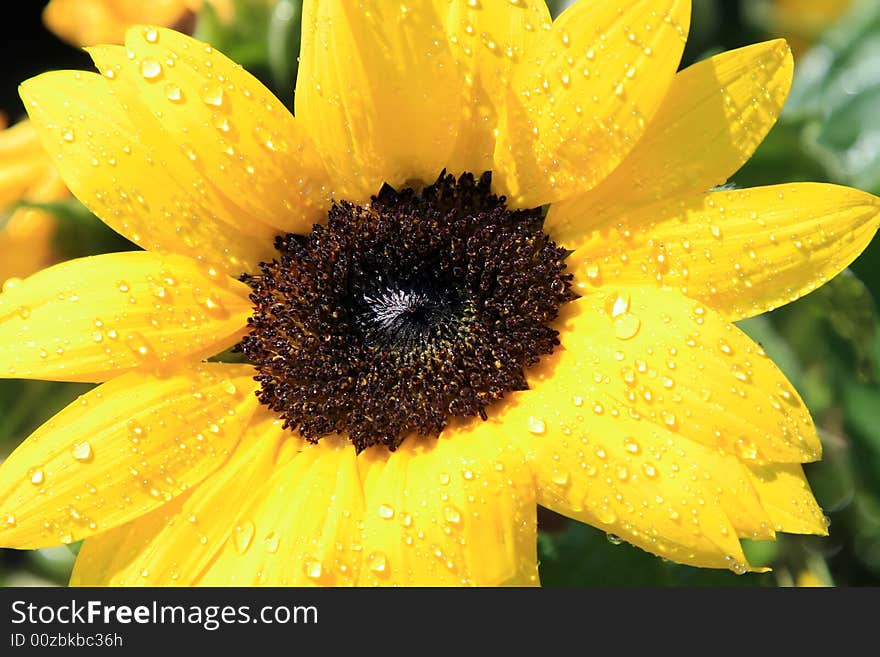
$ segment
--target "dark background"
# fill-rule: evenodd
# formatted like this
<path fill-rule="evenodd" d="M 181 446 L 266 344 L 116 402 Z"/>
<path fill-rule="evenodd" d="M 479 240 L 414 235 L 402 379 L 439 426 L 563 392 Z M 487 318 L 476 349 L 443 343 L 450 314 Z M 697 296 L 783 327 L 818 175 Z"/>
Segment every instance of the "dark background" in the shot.
<path fill-rule="evenodd" d="M 42 0 L 22 0 L 4 4 L 6 15 L 0 22 L 0 60 L 3 64 L 0 80 L 0 107 L 11 124 L 23 116 L 24 109 L 17 91 L 18 84 L 23 80 L 48 70 L 64 68 L 91 69 L 91 61 L 86 53 L 63 42 L 43 27 L 41 16 L 42 9 L 49 2 Z"/>

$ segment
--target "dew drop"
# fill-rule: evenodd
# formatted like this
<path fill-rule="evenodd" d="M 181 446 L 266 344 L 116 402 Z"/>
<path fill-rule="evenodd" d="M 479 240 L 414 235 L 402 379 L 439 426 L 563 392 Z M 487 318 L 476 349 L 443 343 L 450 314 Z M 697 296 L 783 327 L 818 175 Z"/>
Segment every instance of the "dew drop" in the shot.
<path fill-rule="evenodd" d="M 224 99 L 223 87 L 217 86 L 215 87 L 206 88 L 202 96 L 202 100 L 207 104 L 213 106 L 218 107 L 222 106 Z"/>
<path fill-rule="evenodd" d="M 35 469 L 30 475 L 30 482 L 35 485 L 39 485 L 42 484 L 45 478 L 44 471 L 41 469 Z"/>
<path fill-rule="evenodd" d="M 255 531 L 254 523 L 246 521 L 235 526 L 234 533 L 234 544 L 238 553 L 243 555 L 247 551 L 251 544 Z"/>
<path fill-rule="evenodd" d="M 758 455 L 757 447 L 752 442 L 741 439 L 736 442 L 736 451 L 743 460 L 752 461 L 756 459 Z"/>
<path fill-rule="evenodd" d="M 386 504 L 381 504 L 378 509 L 378 513 L 381 518 L 385 519 L 389 519 L 393 518 L 395 512 L 393 508 Z"/>
<path fill-rule="evenodd" d="M 570 474 L 566 471 L 562 471 L 556 470 L 551 476 L 551 481 L 555 484 L 561 486 L 567 486 L 570 482 Z"/>
<path fill-rule="evenodd" d="M 140 62 L 140 70 L 142 77 L 148 80 L 152 80 L 156 79 L 161 75 L 162 71 L 160 63 L 154 59 L 150 58 L 146 58 Z"/>
<path fill-rule="evenodd" d="M 537 418 L 530 416 L 528 419 L 528 431 L 533 434 L 538 435 L 543 435 L 546 431 L 546 424 L 543 419 Z"/>
<path fill-rule="evenodd" d="M 621 340 L 629 340 L 637 335 L 641 327 L 641 320 L 636 316 L 630 313 L 626 313 L 618 317 L 614 320 L 614 336 Z"/>
<path fill-rule="evenodd" d="M 308 559 L 304 563 L 304 571 L 307 577 L 311 579 L 319 579 L 323 572 L 323 567 L 320 561 Z"/>
<path fill-rule="evenodd" d="M 461 521 L 461 515 L 459 511 L 455 507 L 451 506 L 446 506 L 444 509 L 444 517 L 448 523 L 458 525 Z"/>
<path fill-rule="evenodd" d="M 384 573 L 387 568 L 387 556 L 382 552 L 374 552 L 369 557 L 369 566 L 370 570 L 376 573 Z"/>
<path fill-rule="evenodd" d="M 129 348 L 138 358 L 145 359 L 151 355 L 151 351 L 149 345 L 143 335 L 138 332 L 132 332 L 125 337 L 126 344 Z"/>
<path fill-rule="evenodd" d="M 624 294 L 619 295 L 614 299 L 611 310 L 611 318 L 617 318 L 629 312 L 631 302 L 629 294 L 624 293 Z"/>
<path fill-rule="evenodd" d="M 182 102 L 184 98 L 183 93 L 179 86 L 172 83 L 170 83 L 165 86 L 165 97 L 170 101 L 176 103 Z"/>
<path fill-rule="evenodd" d="M 86 462 L 91 461 L 94 455 L 90 444 L 87 440 L 80 443 L 75 443 L 72 449 L 72 455 L 77 461 Z"/>
<path fill-rule="evenodd" d="M 215 128 L 222 132 L 227 133 L 231 131 L 232 127 L 227 117 L 221 114 L 215 114 L 212 120 L 213 124 Z"/>

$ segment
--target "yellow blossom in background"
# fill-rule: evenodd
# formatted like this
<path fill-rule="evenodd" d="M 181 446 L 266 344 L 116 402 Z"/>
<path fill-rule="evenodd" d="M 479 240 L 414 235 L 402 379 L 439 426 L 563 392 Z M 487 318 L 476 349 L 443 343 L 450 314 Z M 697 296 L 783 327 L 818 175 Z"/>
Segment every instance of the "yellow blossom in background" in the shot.
<path fill-rule="evenodd" d="M 203 0 L 69 0 L 51 0 L 44 10 L 43 19 L 47 27 L 58 36 L 75 45 L 91 45 L 101 43 L 123 43 L 126 28 L 135 23 L 148 23 L 179 28 L 192 19 L 202 6 Z M 212 5 L 224 21 L 231 20 L 233 12 L 232 0 L 205 0 Z"/>
<path fill-rule="evenodd" d="M 769 23 L 776 34 L 782 35 L 786 37 L 795 53 L 800 53 L 807 49 L 821 32 L 826 29 L 852 5 L 853 0 L 772 0 L 772 7 L 769 12 Z"/>
<path fill-rule="evenodd" d="M 553 22 L 541 0 L 425 0 L 409 3 L 306 1 L 294 118 L 258 80 L 207 45 L 162 27 L 133 26 L 121 45 L 89 48 L 100 73 L 59 71 L 28 80 L 20 89 L 28 112 L 72 192 L 102 220 L 146 250 L 67 261 L 8 287 L 0 297 L 0 376 L 100 383 L 37 430 L 0 466 L 0 544 L 31 549 L 84 539 L 70 583 L 90 585 L 457 585 L 538 584 L 536 508 L 539 504 L 671 560 L 697 566 L 751 571 L 739 539 L 773 540 L 778 532 L 826 534 L 827 526 L 800 465 L 821 458 L 821 446 L 807 408 L 783 374 L 733 322 L 774 309 L 815 289 L 854 261 L 877 232 L 880 199 L 855 189 L 812 183 L 717 191 L 743 165 L 773 125 L 789 90 L 794 62 L 780 39 L 720 54 L 678 72 L 690 18 L 688 0 L 579 1 Z M 204 362 L 238 343 L 250 363 Z"/>
<path fill-rule="evenodd" d="M 13 208 L 20 200 L 42 203 L 58 201 L 70 196 L 57 171 L 51 164 L 32 124 L 25 120 L 9 128 L 5 128 L 5 121 L 0 132 L 0 282 L 11 278 L 27 276 L 53 262 L 52 239 L 55 227 L 55 219 L 47 212 L 31 208 Z"/>
<path fill-rule="evenodd" d="M 802 570 L 797 576 L 795 583 L 796 587 L 825 587 L 829 586 L 825 580 L 810 570 Z"/>

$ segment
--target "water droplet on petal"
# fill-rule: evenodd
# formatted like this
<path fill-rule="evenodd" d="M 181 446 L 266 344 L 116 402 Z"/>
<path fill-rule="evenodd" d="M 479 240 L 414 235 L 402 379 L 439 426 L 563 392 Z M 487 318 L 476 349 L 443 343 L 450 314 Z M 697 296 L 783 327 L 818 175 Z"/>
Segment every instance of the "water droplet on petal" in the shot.
<path fill-rule="evenodd" d="M 369 557 L 369 569 L 376 573 L 384 573 L 387 568 L 387 556 L 382 552 L 374 552 Z"/>
<path fill-rule="evenodd" d="M 255 531 L 254 523 L 246 521 L 235 526 L 234 533 L 234 542 L 236 550 L 240 554 L 244 554 L 251 544 Z"/>
<path fill-rule="evenodd" d="M 546 431 L 546 424 L 543 419 L 530 416 L 528 419 L 528 431 L 533 434 L 538 435 L 543 435 Z"/>
<path fill-rule="evenodd" d="M 455 507 L 451 506 L 446 506 L 444 509 L 444 516 L 447 522 L 458 525 L 461 521 L 461 515 L 459 511 Z"/>
<path fill-rule="evenodd" d="M 84 442 L 74 444 L 72 451 L 72 455 L 77 461 L 84 462 L 90 461 L 94 456 L 92 448 L 88 441 L 82 441 Z"/>
<path fill-rule="evenodd" d="M 320 561 L 309 559 L 304 562 L 304 571 L 307 577 L 311 579 L 319 579 L 323 572 L 323 567 Z"/>
<path fill-rule="evenodd" d="M 177 103 L 182 102 L 184 98 L 183 93 L 179 86 L 172 83 L 170 83 L 165 86 L 165 95 L 168 100 L 172 102 Z"/>
<path fill-rule="evenodd" d="M 611 317 L 614 318 L 621 316 L 629 312 L 631 301 L 630 295 L 626 293 L 617 295 L 613 302 L 611 310 Z"/>
<path fill-rule="evenodd" d="M 624 444 L 626 451 L 627 451 L 633 454 L 638 454 L 640 450 L 639 444 L 631 438 L 624 439 Z"/>
<path fill-rule="evenodd" d="M 202 99 L 206 104 L 218 107 L 222 106 L 224 99 L 224 93 L 222 87 L 216 85 L 216 87 L 205 88 Z"/>
<path fill-rule="evenodd" d="M 570 474 L 566 471 L 562 471 L 556 470 L 551 476 L 551 481 L 555 484 L 561 486 L 567 486 L 570 482 Z"/>
<path fill-rule="evenodd" d="M 626 313 L 618 317 L 614 320 L 614 336 L 621 340 L 629 340 L 637 335 L 641 327 L 641 322 L 638 317 L 630 313 Z"/>
<path fill-rule="evenodd" d="M 162 69 L 159 62 L 151 58 L 146 58 L 141 61 L 140 68 L 141 75 L 148 80 L 156 80 L 162 73 Z"/>

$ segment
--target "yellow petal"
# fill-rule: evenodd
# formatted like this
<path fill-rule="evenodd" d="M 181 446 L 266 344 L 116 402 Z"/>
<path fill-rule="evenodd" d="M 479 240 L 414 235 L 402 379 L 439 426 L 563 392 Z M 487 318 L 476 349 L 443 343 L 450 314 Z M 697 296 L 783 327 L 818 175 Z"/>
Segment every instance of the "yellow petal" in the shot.
<path fill-rule="evenodd" d="M 718 453 L 679 437 L 665 427 L 629 416 L 626 407 L 610 397 L 594 394 L 589 397 L 590 406 L 577 407 L 571 400 L 588 389 L 584 383 L 559 380 L 559 369 L 569 372 L 571 356 L 566 352 L 558 352 L 547 359 L 547 365 L 557 370 L 549 380 L 530 382 L 532 390 L 511 396 L 510 405 L 499 423 L 531 453 L 538 486 L 538 502 L 545 507 L 591 525 L 654 554 L 681 563 L 705 567 L 744 569 L 749 568 L 737 537 L 739 532 L 725 509 L 727 499 L 748 490 L 748 486 L 727 492 L 714 476 L 711 468 L 719 463 Z M 758 503 L 753 509 L 767 522 L 766 514 Z"/>
<path fill-rule="evenodd" d="M 193 492 L 180 495 L 167 504 L 133 521 L 109 531 L 86 539 L 77 557 L 70 584 L 80 586 L 193 586 L 228 540 L 240 555 L 252 548 L 259 550 L 263 547 L 253 524 L 247 521 L 236 522 L 237 514 L 272 475 L 275 469 L 286 462 L 294 452 L 285 448 L 285 441 L 298 441 L 291 433 L 280 428 L 280 422 L 271 414 L 258 410 L 254 422 L 228 462 L 202 482 Z"/>
<path fill-rule="evenodd" d="M 515 67 L 522 62 L 525 52 L 550 28 L 551 20 L 545 0 L 495 1 L 479 3 L 462 0 L 438 0 L 439 15 L 443 17 L 451 51 L 462 72 L 464 83 L 461 87 L 463 116 L 458 139 L 447 166 L 449 172 L 458 173 L 468 171 L 477 174 L 492 169 L 495 140 L 494 131 L 497 125 L 500 105 L 505 97 Z"/>
<path fill-rule="evenodd" d="M 737 537 L 772 538 L 777 523 L 747 466 L 759 466 L 769 472 L 784 473 L 790 466 L 778 463 L 818 458 L 820 447 L 810 417 L 796 393 L 759 347 L 715 313 L 671 290 L 598 290 L 564 307 L 562 347 L 529 373 L 530 391 L 515 394 L 496 421 L 534 455 L 541 504 L 599 527 L 660 556 L 693 565 L 747 569 Z"/>
<path fill-rule="evenodd" d="M 751 481 L 771 519 L 776 531 L 794 533 L 828 535 L 828 520 L 816 502 L 801 466 L 797 464 L 761 466 L 749 466 L 748 471 Z"/>
<path fill-rule="evenodd" d="M 671 289 L 609 287 L 594 291 L 564 308 L 563 347 L 590 365 L 582 374 L 589 386 L 582 395 L 589 410 L 589 392 L 602 390 L 649 422 L 669 428 L 683 438 L 732 454 L 749 463 L 801 463 L 820 459 L 821 445 L 809 413 L 796 391 L 759 345 L 715 312 Z"/>
<path fill-rule="evenodd" d="M 254 535 L 248 546 L 241 538 L 229 540 L 200 580 L 200 584 L 210 586 L 270 585 L 281 586 L 351 585 L 356 583 L 362 557 L 358 524 L 363 515 L 363 491 L 358 473 L 354 447 L 346 439 L 324 438 L 316 445 L 310 445 L 298 438 L 291 438 L 289 448 L 296 453 L 249 495 L 245 503 L 235 510 L 235 525 Z"/>
<path fill-rule="evenodd" d="M 202 481 L 226 461 L 248 424 L 256 406 L 254 372 L 248 365 L 204 364 L 163 379 L 134 372 L 123 375 L 92 390 L 54 416 L 20 445 L 0 468 L 0 544 L 6 547 L 35 548 L 75 541 L 123 524 L 160 506 Z"/>
<path fill-rule="evenodd" d="M 460 78 L 437 13 L 429 0 L 401 3 L 368 1 L 356 3 L 340 0 L 306 0 L 303 9 L 300 61 L 295 99 L 296 115 L 314 139 L 334 180 L 333 188 L 339 197 L 362 201 L 378 191 L 383 182 L 396 186 L 409 180 L 433 182 L 447 164 L 458 134 L 461 113 Z"/>
<path fill-rule="evenodd" d="M 173 140 L 162 134 L 150 117 L 124 99 L 130 84 L 120 80 L 122 73 L 113 72 L 113 78 L 85 72 L 57 71 L 40 75 L 23 83 L 20 91 L 32 121 L 70 190 L 92 211 L 111 227 L 146 249 L 179 253 L 210 262 L 234 276 L 255 269 L 258 262 L 271 258 L 273 230 L 265 223 L 241 221 L 237 210 L 206 183 L 180 148 L 178 139 Z"/>
<path fill-rule="evenodd" d="M 603 182 L 582 197 L 554 205 L 548 214 L 546 226 L 557 240 L 574 248 L 582 240 L 585 230 L 602 223 L 603 217 L 622 213 L 621 207 L 635 206 L 706 191 L 725 182 L 746 162 L 774 124 L 791 86 L 793 62 L 789 48 L 782 39 L 722 53 L 685 69 L 676 75 L 656 115 L 631 153 Z"/>
<path fill-rule="evenodd" d="M 0 377 L 94 382 L 103 381 L 134 368 L 152 371 L 176 367 L 182 357 L 194 360 L 213 355 L 234 344 L 244 334 L 251 309 L 248 286 L 182 256 L 142 252 L 129 252 L 94 256 L 61 263 L 5 288 L 0 297 Z"/>
<path fill-rule="evenodd" d="M 537 585 L 536 536 L 536 512 L 534 478 L 521 450 L 514 448 L 507 436 L 487 424 L 474 432 L 473 426 L 483 424 L 478 421 L 456 429 L 448 428 L 438 440 L 412 436 L 393 454 L 381 449 L 366 450 L 360 457 L 366 492 L 366 513 L 363 536 L 364 561 L 359 583 L 365 585 L 459 586 L 464 585 Z"/>
<path fill-rule="evenodd" d="M 722 313 L 727 319 L 735 321 L 776 308 L 814 290 L 847 266 L 868 246 L 880 222 L 880 199 L 864 192 L 828 184 L 800 183 L 740 190 L 714 192 L 695 198 L 670 201 L 627 211 L 586 232 L 583 243 L 564 245 L 576 250 L 567 262 L 583 290 L 604 282 L 624 286 L 662 285 L 676 288 Z"/>
<path fill-rule="evenodd" d="M 119 64 L 135 82 L 136 92 L 125 99 L 133 105 L 140 104 L 144 115 L 155 116 L 167 143 L 176 143 L 184 154 L 195 154 L 192 164 L 199 176 L 235 207 L 238 224 L 262 222 L 274 228 L 276 233 L 290 232 L 305 233 L 328 210 L 326 174 L 317 152 L 300 124 L 265 86 L 241 67 L 208 45 L 172 30 L 146 26 L 129 28 L 126 37 L 126 49 L 103 49 L 94 51 L 96 64 L 104 71 Z"/>
<path fill-rule="evenodd" d="M 637 142 L 660 105 L 675 74 L 683 50 L 690 19 L 690 0 L 628 0 L 621 2 L 580 2 L 571 6 L 553 24 L 553 29 L 525 54 L 525 62 L 517 67 L 507 99 L 507 110 L 501 120 L 495 155 L 496 186 L 517 207 L 533 207 L 585 192 L 595 186 L 619 164 Z"/>

